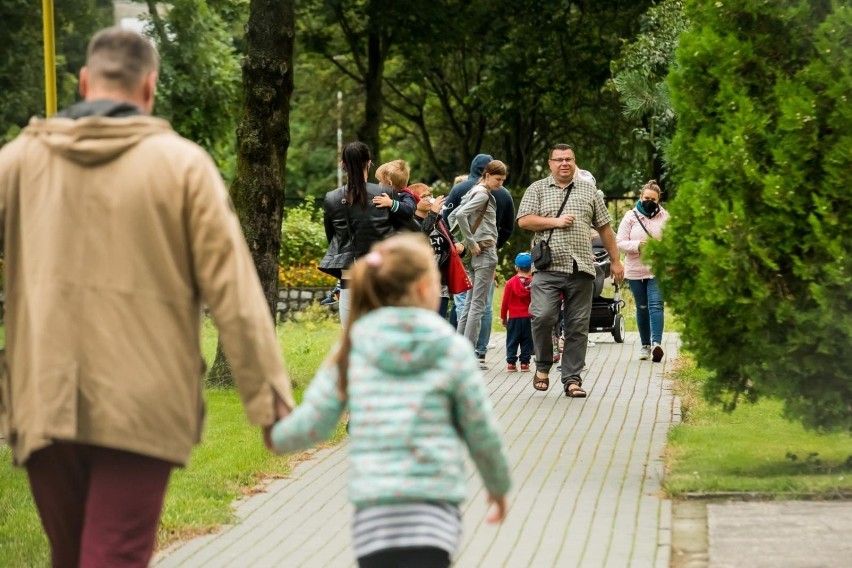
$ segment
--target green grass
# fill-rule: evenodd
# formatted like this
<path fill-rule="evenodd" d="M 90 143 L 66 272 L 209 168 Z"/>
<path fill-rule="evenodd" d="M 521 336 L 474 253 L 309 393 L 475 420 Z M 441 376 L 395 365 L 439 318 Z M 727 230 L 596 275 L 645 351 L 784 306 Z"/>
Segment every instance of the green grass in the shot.
<path fill-rule="evenodd" d="M 163 548 L 174 541 L 210 532 L 220 525 L 233 520 L 232 504 L 235 499 L 250 493 L 264 480 L 277 478 L 287 474 L 290 466 L 289 458 L 272 455 L 263 446 L 260 430 L 247 422 L 237 392 L 231 389 L 208 389 L 205 394 L 207 403 L 207 423 L 203 442 L 195 448 L 187 468 L 175 470 L 170 481 L 158 538 L 158 548 Z M 3 445 L 0 451 L 0 567 L 42 566 L 49 564 L 49 550 L 28 487 L 25 471 L 11 466 L 11 451 Z M 316 310 L 300 321 L 278 326 L 279 337 L 298 401 L 303 390 L 339 335 L 339 324 L 321 317 L 324 312 Z M 202 351 L 209 366 L 215 355 L 217 336 L 212 322 L 204 321 Z M 334 443 L 344 435 L 342 426 L 334 437 Z"/>
<path fill-rule="evenodd" d="M 810 497 L 827 498 L 852 495 L 852 438 L 847 434 L 822 434 L 805 430 L 800 424 L 787 421 L 781 416 L 782 403 L 772 400 L 764 400 L 752 405 L 743 403 L 730 413 L 703 400 L 700 392 L 708 374 L 697 367 L 688 356 L 682 356 L 673 375 L 677 393 L 682 397 L 685 422 L 671 429 L 667 451 L 667 474 L 664 487 L 669 494 L 676 497 L 689 493 L 755 492 L 776 498 Z"/>
<path fill-rule="evenodd" d="M 3 445 L 0 449 L 0 555 L 0 565 L 12 568 L 39 566 L 46 566 L 50 564 L 48 543 L 41 528 L 41 524 L 33 503 L 25 471 L 11 466 L 11 450 Z"/>

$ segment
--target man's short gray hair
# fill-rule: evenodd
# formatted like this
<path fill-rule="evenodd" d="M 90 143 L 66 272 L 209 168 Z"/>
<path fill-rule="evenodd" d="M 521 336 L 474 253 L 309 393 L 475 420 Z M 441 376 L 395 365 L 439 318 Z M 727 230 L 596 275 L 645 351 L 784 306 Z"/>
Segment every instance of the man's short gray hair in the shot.
<path fill-rule="evenodd" d="M 93 80 L 106 82 L 113 87 L 128 92 L 135 90 L 149 73 L 158 70 L 159 58 L 156 50 L 149 40 L 139 33 L 118 27 L 112 27 L 101 30 L 93 37 L 89 44 L 87 54 L 87 65 L 90 76 Z"/>

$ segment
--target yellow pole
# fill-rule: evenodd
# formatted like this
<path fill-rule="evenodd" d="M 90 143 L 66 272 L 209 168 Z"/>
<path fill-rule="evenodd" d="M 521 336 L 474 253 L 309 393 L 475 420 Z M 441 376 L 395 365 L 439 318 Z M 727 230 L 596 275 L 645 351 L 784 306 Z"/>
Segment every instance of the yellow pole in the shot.
<path fill-rule="evenodd" d="M 55 46 L 54 13 L 53 0 L 42 0 L 43 8 L 44 63 L 46 116 L 50 116 L 56 113 L 57 109 L 56 70 Z"/>

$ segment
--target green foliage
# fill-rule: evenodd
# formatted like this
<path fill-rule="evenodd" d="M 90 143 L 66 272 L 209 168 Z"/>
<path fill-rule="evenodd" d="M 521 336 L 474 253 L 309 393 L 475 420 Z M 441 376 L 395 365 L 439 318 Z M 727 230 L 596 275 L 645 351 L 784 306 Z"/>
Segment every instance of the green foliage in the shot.
<path fill-rule="evenodd" d="M 632 126 L 621 118 L 616 93 L 603 88 L 609 78 L 609 62 L 638 28 L 639 17 L 652 2 L 629 0 L 608 3 L 564 2 L 557 8 L 543 10 L 540 2 L 509 0 L 378 2 L 366 0 L 315 0 L 300 4 L 298 40 L 304 55 L 319 56 L 339 70 L 337 82 L 316 90 L 319 109 L 305 118 L 318 124 L 304 133 L 308 136 L 322 135 L 323 161 L 334 155 L 330 116 L 333 88 L 345 92 L 344 140 L 351 140 L 369 120 L 370 99 L 383 110 L 381 140 L 383 160 L 400 157 L 411 161 L 412 179 L 432 183 L 437 179 L 447 181 L 467 168 L 473 155 L 486 151 L 509 163 L 511 183 L 523 186 L 546 173 L 546 150 L 556 141 L 576 144 L 583 167 L 594 171 L 603 186 L 620 193 L 640 156 L 629 139 Z M 380 92 L 370 88 L 367 41 L 375 35 L 383 80 Z M 303 88 L 310 90 L 331 77 L 312 72 Z M 294 147 L 301 147 L 301 134 L 294 129 Z M 494 17 L 511 12 L 512 18 Z"/>
<path fill-rule="evenodd" d="M 0 59 L 0 90 L 3 94 L 0 104 L 0 145 L 14 138 L 33 115 L 45 116 L 45 106 L 42 16 L 40 4 L 25 0 L 4 0 L 0 5 L 0 43 L 3 55 Z M 77 75 L 84 64 L 87 44 L 93 32 L 112 24 L 112 3 L 108 0 L 54 0 L 55 19 L 57 99 L 59 110 L 75 103 L 77 90 Z"/>
<path fill-rule="evenodd" d="M 320 260 L 325 253 L 328 245 L 322 218 L 322 212 L 309 200 L 297 207 L 290 208 L 286 211 L 281 230 L 281 250 L 279 261 L 284 266 L 300 264 L 305 264 L 311 260 Z"/>
<path fill-rule="evenodd" d="M 156 113 L 169 120 L 178 133 L 200 144 L 213 156 L 226 178 L 232 178 L 235 167 L 235 134 L 241 90 L 241 79 L 238 54 L 234 45 L 234 28 L 239 21 L 237 9 L 241 8 L 247 13 L 248 0 L 173 0 L 170 4 L 171 8 L 161 17 L 156 10 L 156 2 L 149 0 L 150 31 L 157 40 L 161 61 Z"/>
<path fill-rule="evenodd" d="M 692 28 L 681 36 L 677 66 L 669 82 L 678 121 L 672 156 L 677 167 L 679 194 L 668 208 L 672 216 L 663 240 L 648 247 L 655 272 L 660 278 L 669 303 L 684 321 L 684 339 L 702 367 L 714 372 L 708 383 L 709 394 L 733 407 L 739 400 L 770 396 L 784 401 L 786 416 L 811 427 L 852 431 L 852 359 L 848 355 L 852 339 L 852 286 L 849 228 L 852 224 L 852 195 L 845 189 L 852 174 L 852 107 L 847 99 L 852 90 L 852 8 L 839 2 L 770 2 L 743 0 L 710 3 L 693 0 L 685 3 Z"/>
<path fill-rule="evenodd" d="M 674 63 L 675 51 L 680 35 L 689 25 L 684 13 L 682 0 L 664 0 L 649 9 L 642 17 L 640 32 L 634 40 L 624 46 L 620 58 L 611 63 L 613 83 L 621 98 L 624 115 L 638 123 L 633 135 L 648 144 L 649 164 L 633 183 L 639 185 L 649 178 L 667 181 L 668 175 L 664 167 L 664 158 L 673 133 L 675 117 L 664 78 Z"/>

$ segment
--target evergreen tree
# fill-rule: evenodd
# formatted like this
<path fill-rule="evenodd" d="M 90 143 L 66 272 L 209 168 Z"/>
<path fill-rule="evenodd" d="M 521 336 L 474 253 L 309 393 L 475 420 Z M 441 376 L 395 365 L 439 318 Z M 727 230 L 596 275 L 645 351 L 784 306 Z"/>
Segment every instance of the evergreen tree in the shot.
<path fill-rule="evenodd" d="M 662 240 L 649 247 L 652 263 L 672 307 L 685 323 L 683 338 L 701 365 L 715 371 L 707 390 L 732 407 L 739 400 L 769 396 L 785 401 L 785 415 L 810 427 L 852 431 L 852 255 L 852 236 L 852 195 L 846 187 L 852 177 L 852 76 L 852 8 L 842 1 L 686 0 L 686 13 L 692 27 L 680 37 L 676 67 L 668 81 L 678 122 L 672 148 L 679 190 L 669 209 L 672 217 Z"/>

